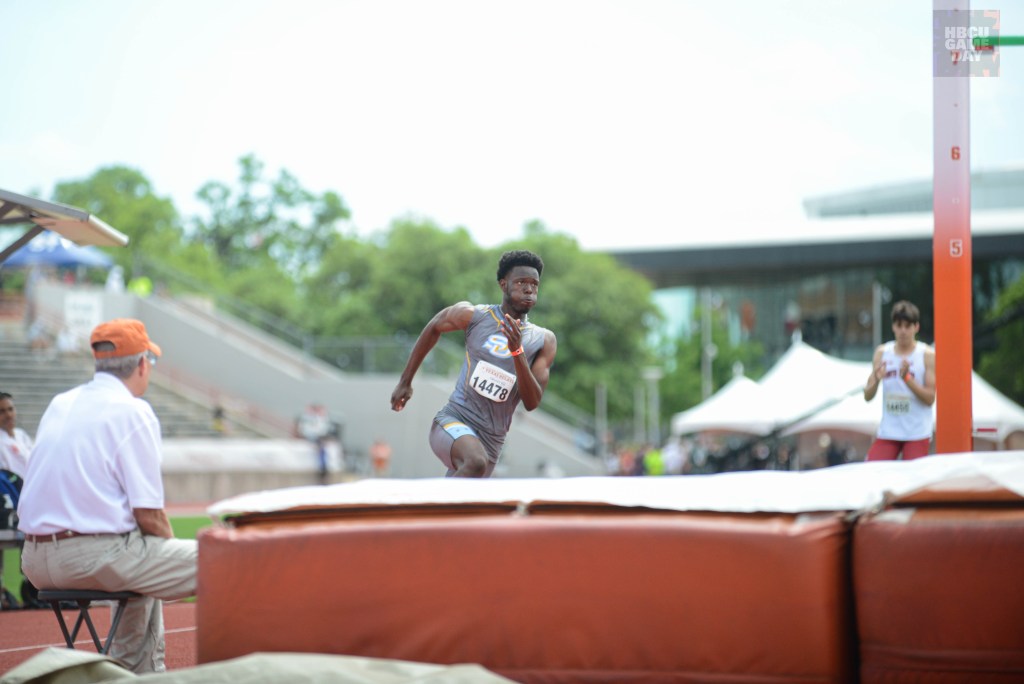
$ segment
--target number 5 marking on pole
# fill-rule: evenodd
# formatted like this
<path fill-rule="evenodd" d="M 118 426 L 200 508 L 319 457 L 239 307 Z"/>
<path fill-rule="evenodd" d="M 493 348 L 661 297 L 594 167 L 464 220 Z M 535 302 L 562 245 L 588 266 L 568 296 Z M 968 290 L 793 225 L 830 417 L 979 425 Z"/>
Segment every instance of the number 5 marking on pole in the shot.
<path fill-rule="evenodd" d="M 952 239 L 950 242 L 950 256 L 954 258 L 960 258 L 963 254 L 963 243 L 961 239 Z"/>

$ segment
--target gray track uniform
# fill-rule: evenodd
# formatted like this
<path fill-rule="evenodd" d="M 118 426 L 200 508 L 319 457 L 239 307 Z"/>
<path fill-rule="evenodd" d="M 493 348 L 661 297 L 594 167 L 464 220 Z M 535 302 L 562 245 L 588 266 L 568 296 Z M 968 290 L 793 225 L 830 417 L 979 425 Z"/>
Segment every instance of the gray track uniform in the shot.
<path fill-rule="evenodd" d="M 508 342 L 500 327 L 503 316 L 500 305 L 477 305 L 470 323 L 465 332 L 466 355 L 457 383 L 447 403 L 435 417 L 430 436 L 430 443 L 435 453 L 449 469 L 453 470 L 450 455 L 451 444 L 462 434 L 473 434 L 480 439 L 488 455 L 489 462 L 488 475 L 497 462 L 515 411 L 520 402 L 520 395 L 514 368 L 514 360 L 508 348 Z M 522 345 L 527 362 L 530 366 L 544 345 L 546 330 L 529 322 L 524 315 L 522 334 Z"/>

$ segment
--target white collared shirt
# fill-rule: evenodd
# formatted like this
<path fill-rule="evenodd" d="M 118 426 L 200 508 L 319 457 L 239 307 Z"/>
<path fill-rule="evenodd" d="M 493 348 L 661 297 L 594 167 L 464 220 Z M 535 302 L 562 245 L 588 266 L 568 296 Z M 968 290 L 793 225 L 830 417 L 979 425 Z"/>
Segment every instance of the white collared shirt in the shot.
<path fill-rule="evenodd" d="M 41 419 L 18 508 L 19 528 L 27 534 L 47 534 L 67 530 L 83 533 L 124 533 L 137 528 L 132 508 L 163 509 L 164 495 L 160 466 L 161 458 L 160 424 L 149 403 L 133 396 L 121 380 L 109 373 L 95 373 L 94 380 L 54 397 Z"/>

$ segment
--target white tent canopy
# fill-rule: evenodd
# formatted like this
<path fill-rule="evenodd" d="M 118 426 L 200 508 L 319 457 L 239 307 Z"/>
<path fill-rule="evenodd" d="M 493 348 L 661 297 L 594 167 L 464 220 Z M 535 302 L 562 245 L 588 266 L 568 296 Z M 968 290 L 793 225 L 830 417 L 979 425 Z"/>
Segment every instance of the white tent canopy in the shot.
<path fill-rule="evenodd" d="M 861 392 L 853 394 L 816 414 L 789 427 L 783 434 L 789 434 L 833 430 L 842 430 L 874 436 L 876 432 L 882 411 L 882 394 L 880 390 L 870 402 L 865 401 Z M 865 382 L 866 380 L 870 364 L 865 364 Z"/>
<path fill-rule="evenodd" d="M 1011 433 L 1024 430 L 1024 409 L 1003 395 L 972 370 L 972 409 L 975 438 L 1002 444 Z M 882 411 L 880 391 L 871 402 L 865 402 L 861 394 L 857 393 L 787 429 L 784 434 L 792 434 L 830 430 L 844 430 L 870 435 L 875 435 Z M 865 379 L 870 369 L 870 363 L 864 363 Z M 936 407 L 942 397 L 937 396 Z"/>
<path fill-rule="evenodd" d="M 862 389 L 870 372 L 870 364 L 839 359 L 828 355 L 797 339 L 759 382 L 777 408 L 781 416 L 781 423 L 788 423 L 821 409 L 826 403 L 837 400 Z"/>
<path fill-rule="evenodd" d="M 1011 433 L 1024 430 L 1024 409 L 994 388 L 977 374 L 972 372 L 972 407 L 975 437 L 1002 444 Z"/>
<path fill-rule="evenodd" d="M 736 377 L 702 403 L 676 415 L 672 421 L 673 434 L 686 434 L 711 430 L 738 432 L 764 436 L 822 408 L 829 402 L 835 401 L 863 387 L 870 365 L 838 359 L 827 355 L 800 341 L 796 341 L 758 383 L 743 376 Z"/>
<path fill-rule="evenodd" d="M 672 422 L 673 434 L 678 435 L 709 430 L 721 430 L 761 435 L 780 429 L 786 434 L 842 430 L 874 436 L 881 416 L 881 391 L 870 403 L 863 400 L 862 389 L 870 373 L 872 363 L 842 360 L 823 353 L 797 340 L 758 383 L 743 377 L 741 383 L 735 378 L 704 402 L 675 416 Z M 975 373 L 972 373 L 972 410 L 976 437 L 1001 444 L 1013 432 L 1024 431 L 1024 409 L 1006 397 Z"/>
<path fill-rule="evenodd" d="M 672 421 L 672 434 L 686 434 L 707 431 L 720 431 L 739 432 L 756 435 L 765 435 L 773 429 L 778 420 L 763 388 L 756 382 L 742 375 L 737 375 L 708 399 L 696 406 L 675 415 Z"/>

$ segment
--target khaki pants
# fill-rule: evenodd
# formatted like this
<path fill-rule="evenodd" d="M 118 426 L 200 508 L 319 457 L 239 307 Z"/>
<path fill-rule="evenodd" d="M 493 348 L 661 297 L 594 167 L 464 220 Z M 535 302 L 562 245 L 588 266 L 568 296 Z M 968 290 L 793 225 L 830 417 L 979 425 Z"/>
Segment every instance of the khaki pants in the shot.
<path fill-rule="evenodd" d="M 42 542 L 26 542 L 22 554 L 23 573 L 40 589 L 90 589 L 106 591 L 135 591 L 147 598 L 129 600 L 110 653 L 136 673 L 164 671 L 164 632 L 161 600 L 170 600 L 193 596 L 196 590 L 197 544 L 194 540 L 167 539 L 143 535 L 137 530 L 121 535 L 92 535 Z"/>

